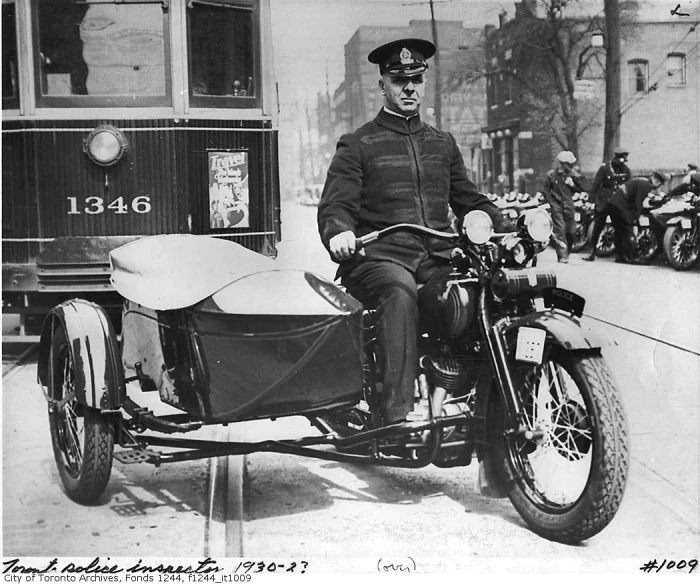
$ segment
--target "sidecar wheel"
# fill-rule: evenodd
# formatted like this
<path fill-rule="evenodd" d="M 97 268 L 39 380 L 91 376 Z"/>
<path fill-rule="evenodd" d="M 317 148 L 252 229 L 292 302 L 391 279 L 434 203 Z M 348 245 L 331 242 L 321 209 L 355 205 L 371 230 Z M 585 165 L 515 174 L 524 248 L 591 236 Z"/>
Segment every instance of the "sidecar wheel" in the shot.
<path fill-rule="evenodd" d="M 512 365 L 512 371 L 525 416 L 525 425 L 539 434 L 532 438 L 521 432 L 506 433 L 502 409 L 497 405 L 492 423 L 492 453 L 496 471 L 513 505 L 533 531 L 548 539 L 564 543 L 576 543 L 592 537 L 608 525 L 618 510 L 625 489 L 629 463 L 627 426 L 618 391 L 603 359 L 600 355 L 571 353 L 554 347 L 543 363 L 536 366 Z"/>
<path fill-rule="evenodd" d="M 81 504 L 88 505 L 96 503 L 105 491 L 111 472 L 114 442 L 114 429 L 109 418 L 97 410 L 81 404 L 72 394 L 75 390 L 75 364 L 64 329 L 60 326 L 53 335 L 50 356 L 49 396 L 58 402 L 68 399 L 62 406 L 56 407 L 55 402 L 49 407 L 49 422 L 54 456 L 63 486 L 69 498 Z"/>
<path fill-rule="evenodd" d="M 699 246 L 697 237 L 697 230 L 694 238 L 691 230 L 684 229 L 679 225 L 675 225 L 668 228 L 664 234 L 663 247 L 665 255 L 669 263 L 675 270 L 679 271 L 688 270 L 698 259 Z"/>

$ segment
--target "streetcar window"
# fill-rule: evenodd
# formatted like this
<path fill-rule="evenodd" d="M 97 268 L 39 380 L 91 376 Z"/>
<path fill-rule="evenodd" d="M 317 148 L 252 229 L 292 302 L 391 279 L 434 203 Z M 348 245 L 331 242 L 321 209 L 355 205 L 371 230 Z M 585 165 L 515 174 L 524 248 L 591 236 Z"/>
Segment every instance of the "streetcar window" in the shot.
<path fill-rule="evenodd" d="M 211 106 L 230 105 L 238 107 L 254 107 L 257 102 L 255 98 L 258 92 L 255 64 L 256 56 L 255 12 L 252 4 L 243 0 L 192 0 L 188 3 L 189 59 L 189 78 L 191 102 L 195 106 Z"/>
<path fill-rule="evenodd" d="M 90 106 L 132 106 L 161 104 L 169 93 L 166 60 L 166 41 L 163 4 L 149 0 L 125 2 L 79 0 L 38 0 L 39 81 L 38 86 L 39 98 L 41 105 Z M 82 96 L 79 101 L 69 96 Z"/>
<path fill-rule="evenodd" d="M 2 8 L 2 105 L 3 109 L 19 109 L 19 101 L 18 57 L 17 45 L 16 22 L 15 15 L 16 11 L 14 3 L 7 3 L 3 1 Z"/>

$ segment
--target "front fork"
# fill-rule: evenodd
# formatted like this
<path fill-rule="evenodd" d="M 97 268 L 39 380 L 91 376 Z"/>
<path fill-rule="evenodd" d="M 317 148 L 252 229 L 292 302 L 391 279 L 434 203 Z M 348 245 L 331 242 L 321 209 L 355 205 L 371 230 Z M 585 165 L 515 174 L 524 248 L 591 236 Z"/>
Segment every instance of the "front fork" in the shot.
<path fill-rule="evenodd" d="M 529 439 L 536 438 L 539 432 L 528 424 L 525 413 L 522 408 L 521 401 L 516 390 L 508 363 L 507 350 L 504 341 L 504 329 L 508 323 L 508 318 L 502 318 L 493 322 L 486 301 L 486 287 L 482 285 L 479 301 L 479 312 L 478 317 L 483 337 L 486 341 L 493 370 L 499 389 L 502 403 L 507 413 L 507 422 L 505 431 L 507 435 L 520 434 Z"/>

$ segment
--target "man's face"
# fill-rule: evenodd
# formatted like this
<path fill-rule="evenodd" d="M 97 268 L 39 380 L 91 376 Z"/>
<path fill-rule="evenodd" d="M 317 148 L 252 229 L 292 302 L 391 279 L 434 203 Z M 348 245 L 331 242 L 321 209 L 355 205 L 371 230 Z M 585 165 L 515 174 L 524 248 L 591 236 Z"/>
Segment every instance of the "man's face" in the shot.
<path fill-rule="evenodd" d="M 626 163 L 626 162 L 628 159 L 628 154 L 624 153 L 622 154 L 617 154 L 615 157 L 618 163 Z"/>
<path fill-rule="evenodd" d="M 395 76 L 383 75 L 380 81 L 380 86 L 385 94 L 385 107 L 392 111 L 408 117 L 416 114 L 419 110 L 420 105 L 425 86 L 425 76 L 422 74 L 411 76 Z"/>

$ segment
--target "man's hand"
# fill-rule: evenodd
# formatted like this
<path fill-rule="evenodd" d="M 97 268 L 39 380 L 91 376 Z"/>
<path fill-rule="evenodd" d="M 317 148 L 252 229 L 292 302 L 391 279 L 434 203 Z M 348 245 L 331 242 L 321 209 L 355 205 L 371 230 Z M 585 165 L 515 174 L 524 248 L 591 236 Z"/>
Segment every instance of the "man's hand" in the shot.
<path fill-rule="evenodd" d="M 332 258 L 338 262 L 346 261 L 354 256 L 356 252 L 356 235 L 351 231 L 344 231 L 331 238 L 329 242 L 329 247 Z"/>

